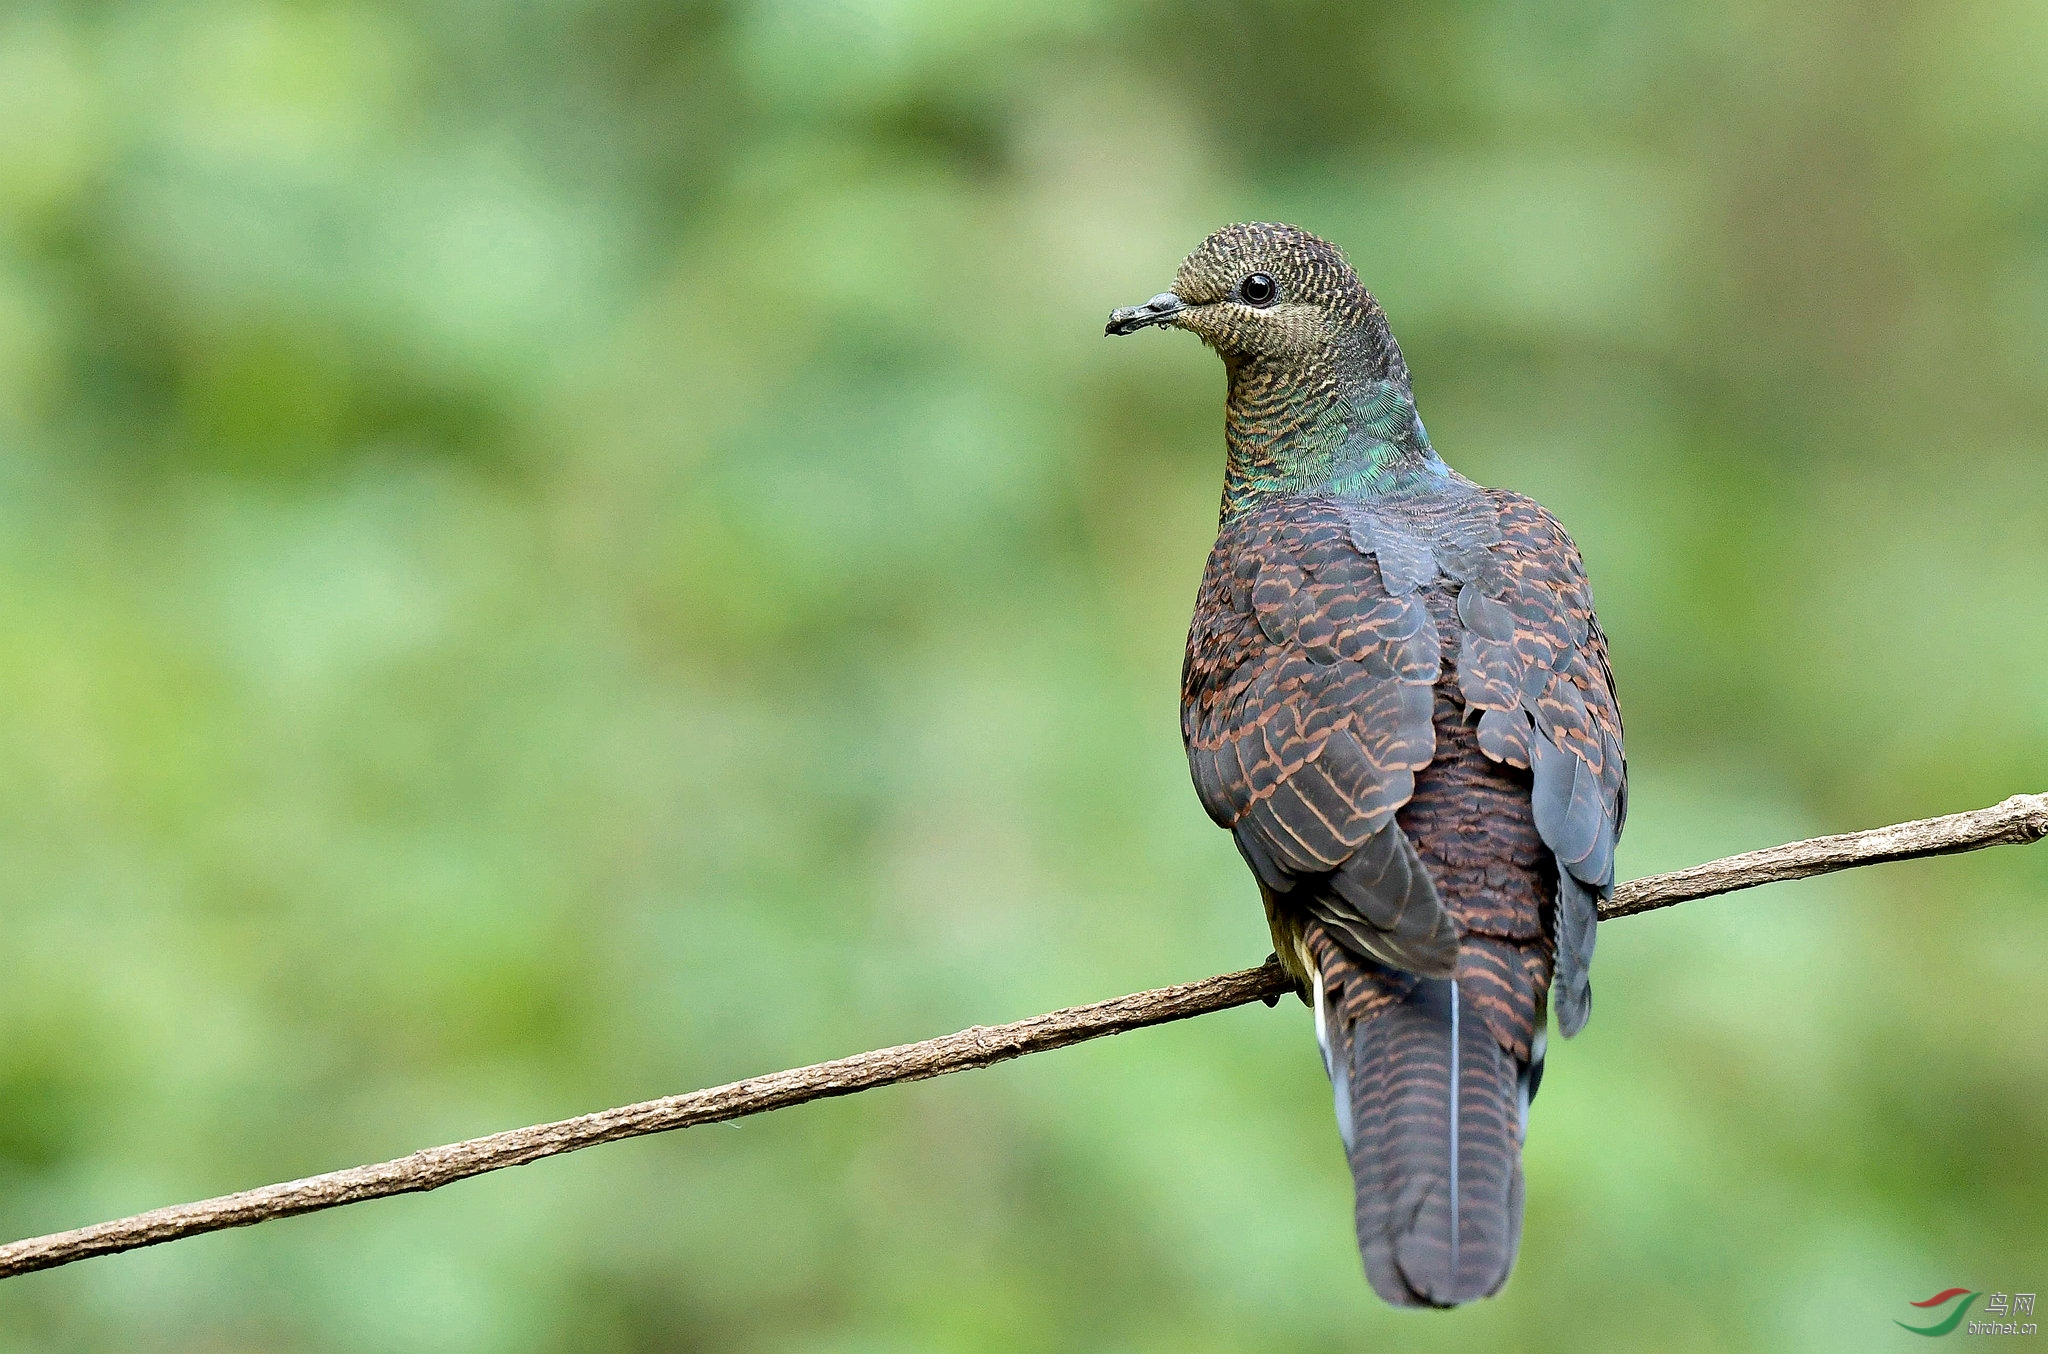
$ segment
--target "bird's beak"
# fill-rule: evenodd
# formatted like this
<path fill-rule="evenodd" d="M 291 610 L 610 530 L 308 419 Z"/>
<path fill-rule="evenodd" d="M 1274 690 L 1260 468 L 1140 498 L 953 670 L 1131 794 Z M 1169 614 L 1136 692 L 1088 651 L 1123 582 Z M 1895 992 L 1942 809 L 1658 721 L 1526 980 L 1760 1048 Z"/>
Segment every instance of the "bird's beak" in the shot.
<path fill-rule="evenodd" d="M 1184 302 L 1171 291 L 1155 296 L 1141 306 L 1118 308 L 1112 312 L 1105 331 L 1106 335 L 1127 335 L 1149 326 L 1170 324 L 1177 315 L 1187 308 Z"/>

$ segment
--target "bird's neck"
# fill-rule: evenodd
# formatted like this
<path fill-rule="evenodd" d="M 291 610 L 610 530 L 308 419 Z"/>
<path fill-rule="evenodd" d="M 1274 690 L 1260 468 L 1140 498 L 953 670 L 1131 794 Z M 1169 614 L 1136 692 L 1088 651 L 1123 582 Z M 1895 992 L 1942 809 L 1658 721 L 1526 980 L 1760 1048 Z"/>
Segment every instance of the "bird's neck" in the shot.
<path fill-rule="evenodd" d="M 1278 496 L 1314 494 L 1363 499 L 1428 490 L 1450 482 L 1450 470 L 1432 448 L 1415 408 L 1407 372 L 1397 355 L 1373 374 L 1362 375 L 1331 364 L 1322 370 L 1282 370 L 1250 363 L 1231 364 L 1226 415 L 1227 460 L 1222 515 L 1226 519 Z"/>

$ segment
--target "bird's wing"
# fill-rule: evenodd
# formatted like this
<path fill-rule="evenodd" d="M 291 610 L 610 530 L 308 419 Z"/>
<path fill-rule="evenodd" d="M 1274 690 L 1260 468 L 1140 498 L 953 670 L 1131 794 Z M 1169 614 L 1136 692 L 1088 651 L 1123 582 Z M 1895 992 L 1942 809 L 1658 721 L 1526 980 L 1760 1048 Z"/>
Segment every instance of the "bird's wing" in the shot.
<path fill-rule="evenodd" d="M 1569 1036 L 1583 1026 L 1591 1004 L 1587 972 L 1593 947 L 1597 900 L 1612 895 L 1614 850 L 1626 812 L 1626 774 L 1622 727 L 1604 635 L 1598 626 L 1579 551 L 1563 528 L 1542 507 L 1521 495 L 1489 490 L 1501 536 L 1486 567 L 1474 571 L 1457 594 L 1457 613 L 1464 629 L 1456 665 L 1460 688 L 1469 707 L 1479 712 L 1477 735 L 1482 752 L 1497 761 L 1533 770 L 1532 806 L 1538 831 L 1558 863 L 1557 956 L 1553 1000 L 1562 1033 Z"/>
<path fill-rule="evenodd" d="M 1412 842 L 1393 820 L 1435 752 L 1432 688 L 1440 672 L 1439 633 L 1419 590 L 1438 571 L 1429 545 L 1403 533 L 1382 531 L 1354 504 L 1322 499 L 1289 499 L 1233 517 L 1220 532 L 1199 593 L 1183 677 L 1183 730 L 1196 789 L 1211 818 L 1228 829 L 1266 890 L 1289 896 L 1362 953 L 1411 972 L 1445 978 L 1456 963 L 1458 935 Z"/>

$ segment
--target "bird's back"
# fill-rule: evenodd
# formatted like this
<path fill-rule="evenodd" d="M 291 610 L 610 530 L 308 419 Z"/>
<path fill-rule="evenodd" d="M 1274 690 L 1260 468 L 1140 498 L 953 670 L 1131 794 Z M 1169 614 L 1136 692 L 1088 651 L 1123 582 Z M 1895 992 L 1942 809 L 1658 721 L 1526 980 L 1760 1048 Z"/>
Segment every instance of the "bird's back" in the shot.
<path fill-rule="evenodd" d="M 1540 1076 L 1546 1006 L 1558 955 L 1560 877 L 1578 911 L 1589 913 L 1618 824 L 1602 817 L 1599 791 L 1610 750 L 1618 793 L 1619 738 L 1603 651 L 1570 538 L 1532 501 L 1453 480 L 1440 492 L 1369 502 L 1308 495 L 1274 500 L 1224 523 L 1199 596 L 1184 676 L 1184 726 L 1196 782 L 1213 816 L 1231 829 L 1266 893 L 1277 949 L 1312 993 L 1356 1186 L 1359 1244 L 1376 1291 L 1402 1305 L 1451 1305 L 1497 1291 L 1513 1265 L 1523 1201 L 1519 1154 L 1529 1099 Z M 1560 875 L 1556 837 L 1594 881 Z M 1590 917 L 1566 978 L 1581 991 Z M 1583 746 L 1601 761 L 1588 770 L 1575 753 Z"/>
<path fill-rule="evenodd" d="M 1547 930 L 1556 891 L 1530 803 L 1530 773 L 1491 760 L 1480 750 L 1457 684 L 1455 661 L 1463 636 L 1447 588 L 1426 593 L 1442 636 L 1444 669 L 1434 688 L 1435 753 L 1395 820 L 1417 849 L 1460 936 L 1454 984 L 1416 977 L 1349 952 L 1310 923 L 1320 974 L 1330 994 L 1331 1057 L 1345 1059 L 1353 1131 L 1347 1147 L 1355 1179 L 1356 1225 L 1367 1273 L 1382 1296 L 1401 1305 L 1451 1305 L 1497 1292 L 1510 1273 L 1519 1245 L 1524 1194 L 1520 1157 L 1528 1097 L 1541 1071 L 1539 1031 L 1555 958 Z"/>

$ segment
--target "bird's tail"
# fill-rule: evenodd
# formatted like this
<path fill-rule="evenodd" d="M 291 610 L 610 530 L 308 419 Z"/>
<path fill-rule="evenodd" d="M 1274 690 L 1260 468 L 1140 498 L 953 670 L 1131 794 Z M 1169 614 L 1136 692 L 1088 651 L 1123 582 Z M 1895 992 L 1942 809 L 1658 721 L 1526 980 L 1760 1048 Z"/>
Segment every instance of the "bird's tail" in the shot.
<path fill-rule="evenodd" d="M 1317 936 L 1316 1022 L 1355 1185 L 1357 1235 L 1368 1279 L 1381 1298 L 1395 1305 L 1448 1307 L 1493 1294 L 1505 1283 L 1517 1252 L 1523 1209 L 1520 1145 L 1530 1079 L 1460 992 L 1459 980 L 1421 979 L 1356 957 Z"/>

